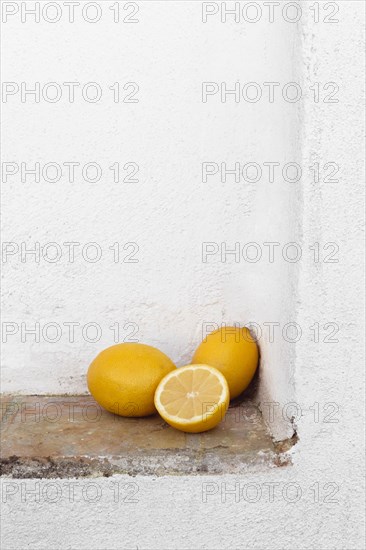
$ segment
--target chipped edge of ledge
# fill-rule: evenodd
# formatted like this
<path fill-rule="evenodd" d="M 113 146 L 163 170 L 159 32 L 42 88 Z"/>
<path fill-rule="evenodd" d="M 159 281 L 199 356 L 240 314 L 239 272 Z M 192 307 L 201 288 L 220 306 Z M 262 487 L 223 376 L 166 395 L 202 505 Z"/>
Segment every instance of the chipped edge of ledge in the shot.
<path fill-rule="evenodd" d="M 110 477 L 114 475 L 127 475 L 131 477 L 142 476 L 152 477 L 177 476 L 239 475 L 251 471 L 261 471 L 265 468 L 274 468 L 292 465 L 292 457 L 289 451 L 295 443 L 295 438 L 276 443 L 273 451 L 259 452 L 254 460 L 247 461 L 247 457 L 240 455 L 234 455 L 226 457 L 215 449 L 204 454 L 188 452 L 182 454 L 162 452 L 147 457 L 143 455 L 120 457 L 89 457 L 85 456 L 63 457 L 19 457 L 14 455 L 0 460 L 0 476 L 16 479 L 52 479 Z"/>
<path fill-rule="evenodd" d="M 299 441 L 299 437 L 296 428 L 292 436 L 283 440 L 278 440 L 280 441 L 273 440 L 273 443 L 277 457 L 275 461 L 276 465 L 280 467 L 288 465 L 292 465 L 293 461 L 292 460 L 294 448 Z"/>

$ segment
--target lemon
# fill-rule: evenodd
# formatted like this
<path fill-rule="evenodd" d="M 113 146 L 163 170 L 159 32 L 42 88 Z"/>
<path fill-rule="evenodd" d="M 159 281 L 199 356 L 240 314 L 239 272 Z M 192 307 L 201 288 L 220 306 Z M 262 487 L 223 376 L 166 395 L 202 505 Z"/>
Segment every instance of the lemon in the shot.
<path fill-rule="evenodd" d="M 225 377 L 228 383 L 231 400 L 242 393 L 248 386 L 254 376 L 258 363 L 258 347 L 249 330 L 245 327 L 223 327 L 211 333 L 207 337 L 198 347 L 192 359 L 192 363 L 204 363 L 212 366 L 218 369 Z"/>
<path fill-rule="evenodd" d="M 168 373 L 176 368 L 172 361 L 163 353 L 154 347 L 139 343 L 125 343 L 115 345 L 104 350 L 95 358 L 88 369 L 87 378 L 88 387 L 95 400 L 103 407 L 109 411 L 122 416 L 137 417 L 150 415 L 156 413 L 154 402 L 155 391 L 161 379 Z"/>
<path fill-rule="evenodd" d="M 201 364 L 197 365 L 190 365 L 176 369 L 165 376 L 158 385 L 155 395 L 155 405 L 159 413 L 166 422 L 178 430 L 194 433 L 207 431 L 215 427 L 223 418 L 227 410 L 230 398 L 228 385 L 224 376 L 216 369 L 210 366 Z"/>

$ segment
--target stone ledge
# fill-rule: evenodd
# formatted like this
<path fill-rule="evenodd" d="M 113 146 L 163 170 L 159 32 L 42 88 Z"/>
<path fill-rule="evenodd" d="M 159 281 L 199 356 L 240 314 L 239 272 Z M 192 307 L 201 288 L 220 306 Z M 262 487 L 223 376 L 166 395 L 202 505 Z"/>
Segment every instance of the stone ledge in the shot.
<path fill-rule="evenodd" d="M 273 467 L 287 465 L 290 461 L 286 452 L 296 441 L 296 437 L 277 445 L 273 442 L 265 427 L 259 411 L 250 398 L 231 406 L 223 422 L 213 430 L 200 434 L 186 434 L 173 429 L 158 416 L 137 419 L 120 417 L 109 413 L 100 407 L 91 396 L 9 396 L 3 398 L 1 406 L 2 418 L 1 475 L 17 478 L 58 478 L 96 476 L 110 476 L 117 473 L 132 475 L 200 475 L 244 473 L 249 468 Z"/>

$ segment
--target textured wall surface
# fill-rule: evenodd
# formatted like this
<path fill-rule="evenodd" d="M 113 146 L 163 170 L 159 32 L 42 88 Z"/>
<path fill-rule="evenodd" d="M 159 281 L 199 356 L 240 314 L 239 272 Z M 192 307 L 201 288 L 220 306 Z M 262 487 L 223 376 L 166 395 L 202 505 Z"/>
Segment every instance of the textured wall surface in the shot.
<path fill-rule="evenodd" d="M 4 146 L 5 174 L 4 192 L 5 292 L 4 303 L 6 325 L 3 368 L 3 391 L 27 393 L 85 393 L 85 372 L 92 358 L 104 347 L 131 338 L 159 346 L 180 366 L 190 361 L 193 351 L 207 331 L 223 323 L 253 324 L 257 327 L 262 356 L 261 371 L 263 400 L 286 402 L 293 398 L 293 382 L 289 383 L 294 364 L 294 344 L 283 339 L 282 330 L 287 322 L 295 321 L 296 281 L 299 263 L 290 263 L 295 250 L 286 246 L 294 240 L 300 247 L 298 225 L 305 171 L 301 182 L 285 181 L 281 172 L 287 163 L 301 164 L 299 116 L 304 100 L 293 102 L 283 98 L 283 89 L 294 80 L 300 85 L 299 62 L 300 26 L 277 16 L 272 24 L 265 13 L 257 23 L 235 22 L 232 16 L 223 24 L 220 13 L 204 16 L 213 9 L 197 2 L 141 3 L 135 24 L 113 23 L 111 5 L 103 3 L 100 21 L 90 25 L 75 10 L 75 22 L 70 25 L 64 5 L 60 21 L 50 25 L 43 17 L 55 17 L 53 10 L 41 12 L 39 24 L 20 9 L 14 16 L 8 7 L 4 29 L 8 49 L 3 62 L 4 80 L 20 86 L 17 93 L 7 86 L 4 127 L 8 137 Z M 136 82 L 140 90 L 131 98 L 138 103 L 114 103 L 113 83 L 119 82 L 123 99 L 137 89 L 131 85 L 123 90 L 126 82 Z M 121 181 L 134 167 L 122 168 L 128 163 L 136 163 L 140 170 L 126 182 L 114 182 L 115 173 L 109 167 L 119 162 Z M 84 89 L 87 82 L 97 82 L 103 95 L 96 104 L 82 98 L 94 97 L 95 89 Z M 84 180 L 98 177 L 92 167 L 83 175 L 82 168 L 92 161 L 104 172 L 95 184 Z M 63 93 L 57 103 L 46 99 L 56 94 L 56 88 L 45 88 L 46 82 L 56 82 Z M 30 94 L 22 96 L 21 81 L 28 90 L 40 86 L 39 102 Z M 70 103 L 66 82 L 77 82 L 74 101 Z M 34 168 L 37 161 L 40 165 L 39 181 L 24 170 Z M 281 436 L 292 434 L 279 417 L 277 424 Z M 69 162 L 78 162 L 74 181 L 70 183 Z M 55 167 L 44 168 L 49 163 L 57 163 L 63 172 L 59 180 Z M 287 180 L 297 176 L 290 165 Z M 273 340 L 270 323 L 277 323 Z M 274 182 L 270 182 L 269 170 L 274 170 Z M 84 16 L 94 17 L 92 8 Z M 295 90 L 288 88 L 289 99 Z"/>
<path fill-rule="evenodd" d="M 253 322 L 299 323 L 303 336 L 293 345 L 275 332 L 273 344 L 266 330 L 260 342 L 262 355 L 259 397 L 262 409 L 274 437 L 282 438 L 296 429 L 300 440 L 293 450 L 293 466 L 230 477 L 201 478 L 124 478 L 77 480 L 74 498 L 70 498 L 70 481 L 58 481 L 59 496 L 48 480 L 3 480 L 3 547 L 7 549 L 213 548 L 300 549 L 363 549 L 363 458 L 363 391 L 361 270 L 362 200 L 362 37 L 363 2 L 302 3 L 302 16 L 295 25 L 278 16 L 271 24 L 264 15 L 255 25 L 244 20 L 220 22 L 220 12 L 203 23 L 201 2 L 140 2 L 140 23 L 115 28 L 104 19 L 91 27 L 83 23 L 50 25 L 12 22 L 2 26 L 9 45 L 4 61 L 4 81 L 101 81 L 105 91 L 114 82 L 139 82 L 140 103 L 115 105 L 108 94 L 101 103 L 24 103 L 9 96 L 3 124 L 9 136 L 4 149 L 5 160 L 17 162 L 99 162 L 109 176 L 94 185 L 85 182 L 25 183 L 12 176 L 5 185 L 5 242 L 98 242 L 103 250 L 102 260 L 94 264 L 78 259 L 74 263 L 22 262 L 16 253 L 5 264 L 7 321 L 33 323 L 97 322 L 102 328 L 102 338 L 94 344 L 77 335 L 73 344 L 65 335 L 57 342 L 21 340 L 21 334 L 9 335 L 3 367 L 3 390 L 36 393 L 83 392 L 85 367 L 98 349 L 113 343 L 112 323 L 138 323 L 138 338 L 161 347 L 179 364 L 186 362 L 200 337 L 202 322 Z M 202 103 L 201 82 L 258 82 L 299 82 L 304 94 L 299 102 L 279 101 L 220 101 L 218 93 Z M 300 182 L 290 184 L 279 177 L 271 184 L 265 176 L 257 184 L 229 179 L 224 184 L 217 173 L 202 183 L 201 162 L 236 162 L 298 162 L 304 171 Z M 300 242 L 303 255 L 301 261 L 222 262 L 218 254 L 201 263 L 201 242 L 233 243 Z M 109 166 L 115 161 L 139 163 L 138 183 L 113 183 Z M 110 244 L 137 242 L 139 262 L 114 264 Z M 320 163 L 320 178 L 313 177 L 315 162 Z M 24 491 L 35 487 L 39 502 Z M 93 482 L 98 484 L 83 493 L 82 487 Z M 319 262 L 313 259 L 319 242 Z M 323 249 L 328 242 L 340 247 Z"/>

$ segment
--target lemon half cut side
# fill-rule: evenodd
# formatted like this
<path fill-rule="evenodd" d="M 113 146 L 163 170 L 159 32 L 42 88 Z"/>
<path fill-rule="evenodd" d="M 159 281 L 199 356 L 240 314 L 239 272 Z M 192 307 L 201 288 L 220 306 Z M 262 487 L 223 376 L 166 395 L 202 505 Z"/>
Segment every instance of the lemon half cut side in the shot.
<path fill-rule="evenodd" d="M 228 407 L 230 399 L 229 388 L 225 377 L 216 368 L 203 364 L 196 364 L 177 368 L 166 375 L 160 382 L 156 390 L 154 400 L 156 409 L 165 421 L 178 430 L 193 433 L 203 432 L 214 428 L 224 417 Z"/>

